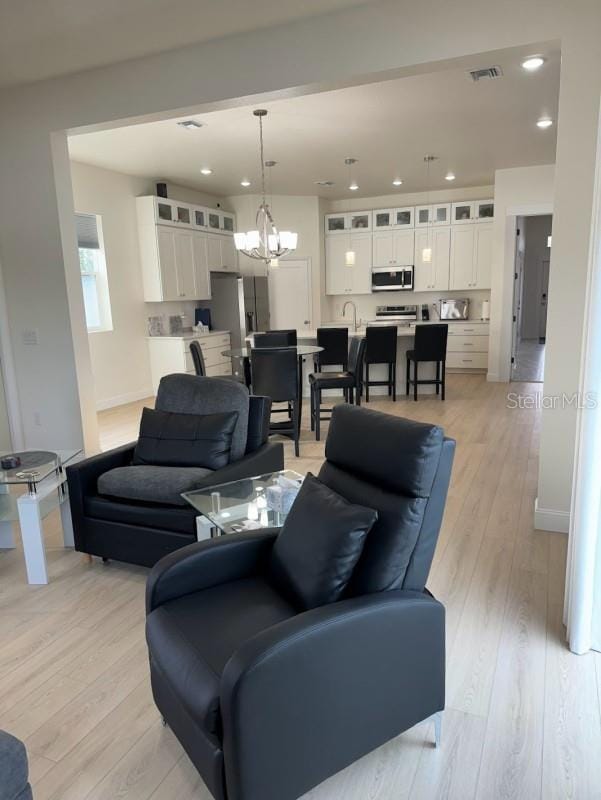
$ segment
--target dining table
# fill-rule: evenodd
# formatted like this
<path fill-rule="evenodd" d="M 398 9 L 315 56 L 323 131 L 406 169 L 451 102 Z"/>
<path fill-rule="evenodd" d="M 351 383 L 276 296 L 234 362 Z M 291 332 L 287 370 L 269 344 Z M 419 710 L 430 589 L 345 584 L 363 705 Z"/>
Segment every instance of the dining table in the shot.
<path fill-rule="evenodd" d="M 299 344 L 291 346 L 296 350 L 298 367 L 298 392 L 299 414 L 299 420 L 302 419 L 303 362 L 306 357 L 323 351 L 323 347 L 311 344 Z M 239 359 L 245 362 L 244 367 L 244 375 L 250 375 L 250 369 L 249 365 L 252 346 L 248 345 L 241 347 L 233 348 L 223 351 L 222 355 L 229 358 Z"/>

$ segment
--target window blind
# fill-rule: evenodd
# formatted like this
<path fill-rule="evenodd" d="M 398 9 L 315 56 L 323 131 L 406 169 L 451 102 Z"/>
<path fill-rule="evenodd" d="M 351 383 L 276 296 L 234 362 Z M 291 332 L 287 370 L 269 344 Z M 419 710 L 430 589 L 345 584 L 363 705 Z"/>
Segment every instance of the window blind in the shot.
<path fill-rule="evenodd" d="M 76 214 L 76 226 L 78 247 L 88 249 L 100 249 L 97 221 L 97 216 L 88 214 Z"/>

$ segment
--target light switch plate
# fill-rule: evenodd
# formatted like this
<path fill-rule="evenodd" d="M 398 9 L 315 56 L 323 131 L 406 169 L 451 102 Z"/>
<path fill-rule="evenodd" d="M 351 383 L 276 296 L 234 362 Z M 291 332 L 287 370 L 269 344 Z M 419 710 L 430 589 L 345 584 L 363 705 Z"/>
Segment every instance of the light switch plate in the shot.
<path fill-rule="evenodd" d="M 24 345 L 38 345 L 39 341 L 38 330 L 36 329 L 28 329 L 22 331 L 22 340 Z"/>

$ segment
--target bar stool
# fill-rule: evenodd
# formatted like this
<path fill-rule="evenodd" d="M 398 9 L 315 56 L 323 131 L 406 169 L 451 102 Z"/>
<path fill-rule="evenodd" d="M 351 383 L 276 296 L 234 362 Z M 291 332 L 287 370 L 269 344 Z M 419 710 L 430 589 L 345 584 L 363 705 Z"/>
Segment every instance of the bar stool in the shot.
<path fill-rule="evenodd" d="M 316 372 L 321 372 L 321 366 L 340 366 L 342 371 L 346 371 L 348 367 L 348 350 L 349 346 L 348 341 L 348 328 L 344 327 L 321 327 L 317 329 L 317 345 L 323 348 L 324 350 L 314 355 L 314 366 Z"/>
<path fill-rule="evenodd" d="M 441 400 L 445 401 L 446 357 L 448 330 L 448 324 L 434 324 L 430 325 L 416 325 L 414 349 L 407 351 L 406 358 L 406 392 L 409 396 L 411 383 L 414 388 L 414 401 L 418 400 L 418 385 L 436 385 L 436 395 L 441 394 Z M 436 378 L 428 380 L 418 380 L 418 366 L 419 362 L 436 362 Z M 414 364 L 414 372 L 413 379 L 409 376 L 412 360 Z"/>
<path fill-rule="evenodd" d="M 369 386 L 388 386 L 388 394 L 396 402 L 396 370 L 397 348 L 397 325 L 388 326 L 368 326 L 366 330 L 366 352 L 365 356 L 366 372 L 365 382 L 366 402 L 369 402 Z M 386 364 L 388 368 L 388 380 L 382 381 L 371 381 L 369 375 L 369 370 L 371 364 Z"/>
<path fill-rule="evenodd" d="M 348 370 L 341 372 L 322 372 L 309 374 L 309 379 L 311 395 L 310 411 L 311 417 L 311 431 L 315 430 L 316 440 L 320 441 L 320 422 L 331 418 L 322 416 L 322 412 L 330 413 L 332 408 L 321 408 L 321 392 L 326 389 L 344 389 L 345 401 L 361 405 L 362 378 L 364 358 L 366 347 L 366 340 L 362 337 L 352 337 L 348 362 Z"/>

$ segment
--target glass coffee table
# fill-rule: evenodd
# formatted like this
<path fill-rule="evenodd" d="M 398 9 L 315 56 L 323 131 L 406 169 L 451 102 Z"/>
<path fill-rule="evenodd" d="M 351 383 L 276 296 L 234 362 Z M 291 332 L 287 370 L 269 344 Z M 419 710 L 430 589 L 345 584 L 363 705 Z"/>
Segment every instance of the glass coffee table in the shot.
<path fill-rule="evenodd" d="M 202 540 L 227 534 L 280 526 L 284 523 L 292 498 L 292 494 L 284 498 L 284 505 L 273 503 L 274 495 L 281 495 L 279 491 L 274 492 L 273 487 L 281 486 L 282 482 L 289 482 L 300 488 L 303 476 L 291 470 L 284 470 L 255 477 L 217 485 L 185 493 L 181 496 L 200 513 L 197 519 L 197 540 Z"/>
<path fill-rule="evenodd" d="M 64 467 L 78 459 L 83 454 L 81 449 L 54 451 L 31 450 L 14 453 L 0 453 L 0 460 L 8 455 L 19 456 L 21 463 L 12 469 L 0 469 L 0 549 L 10 549 L 15 547 L 12 524 L 19 521 L 28 580 L 29 584 L 48 584 L 48 579 L 43 532 L 43 519 L 56 508 L 60 509 L 65 547 L 74 547 L 72 525 Z M 26 491 L 19 494 L 20 487 Z"/>

